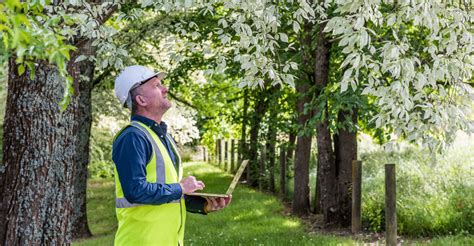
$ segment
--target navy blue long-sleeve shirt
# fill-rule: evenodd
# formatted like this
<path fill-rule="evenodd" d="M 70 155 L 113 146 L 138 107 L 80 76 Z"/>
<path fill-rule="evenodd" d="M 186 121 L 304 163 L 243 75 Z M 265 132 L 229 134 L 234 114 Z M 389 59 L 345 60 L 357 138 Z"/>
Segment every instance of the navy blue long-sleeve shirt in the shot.
<path fill-rule="evenodd" d="M 146 181 L 146 165 L 152 157 L 153 149 L 152 145 L 142 131 L 134 127 L 126 127 L 113 143 L 112 158 L 115 164 L 124 195 L 127 200 L 132 203 L 161 205 L 178 199 L 182 196 L 181 186 L 177 183 L 172 184 L 158 183 L 151 183 Z M 138 121 L 150 127 L 157 135 L 166 148 L 177 171 L 178 169 L 176 155 L 173 150 L 171 144 L 166 136 L 167 126 L 164 122 L 158 123 L 148 118 L 137 115 L 133 115 L 130 121 Z M 205 213 L 204 208 L 206 200 L 203 197 L 189 196 L 184 195 L 187 211 L 197 213 Z"/>

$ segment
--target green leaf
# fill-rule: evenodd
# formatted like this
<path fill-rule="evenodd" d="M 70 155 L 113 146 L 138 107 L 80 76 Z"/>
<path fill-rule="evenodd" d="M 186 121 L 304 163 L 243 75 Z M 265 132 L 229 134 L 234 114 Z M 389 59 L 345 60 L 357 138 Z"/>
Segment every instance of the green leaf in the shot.
<path fill-rule="evenodd" d="M 287 34 L 283 33 L 279 33 L 280 40 L 283 42 L 287 43 L 288 42 L 288 38 Z"/>
<path fill-rule="evenodd" d="M 20 76 L 25 72 L 25 68 L 23 64 L 19 64 L 18 67 L 18 75 Z"/>

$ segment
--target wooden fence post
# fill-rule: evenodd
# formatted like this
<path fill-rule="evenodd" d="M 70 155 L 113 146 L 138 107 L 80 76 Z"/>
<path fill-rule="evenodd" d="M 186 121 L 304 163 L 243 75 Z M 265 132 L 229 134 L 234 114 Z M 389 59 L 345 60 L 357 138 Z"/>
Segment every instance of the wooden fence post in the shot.
<path fill-rule="evenodd" d="M 224 140 L 224 165 L 223 169 L 224 171 L 228 171 L 229 155 L 229 142 L 228 140 Z"/>
<path fill-rule="evenodd" d="M 385 209 L 386 231 L 386 246 L 397 246 L 397 229 L 396 206 L 396 181 L 395 168 L 395 164 L 386 164 L 385 167 Z"/>
<path fill-rule="evenodd" d="M 219 139 L 218 142 L 218 166 L 220 167 L 222 163 L 222 139 Z"/>
<path fill-rule="evenodd" d="M 218 163 L 218 159 L 219 143 L 219 139 L 216 139 L 216 143 L 215 147 L 214 156 L 213 160 L 215 164 Z"/>
<path fill-rule="evenodd" d="M 202 154 L 203 162 L 207 161 L 206 160 L 206 151 L 205 146 L 202 146 Z"/>
<path fill-rule="evenodd" d="M 230 171 L 232 174 L 235 170 L 235 155 L 237 151 L 236 150 L 236 141 L 235 139 L 231 139 L 231 144 L 230 151 L 231 149 L 230 160 Z"/>
<path fill-rule="evenodd" d="M 223 139 L 221 139 L 220 146 L 220 164 L 219 166 L 222 170 L 223 168 L 224 165 L 225 167 L 225 148 L 224 150 L 225 140 Z"/>
<path fill-rule="evenodd" d="M 361 161 L 353 160 L 352 163 L 352 216 L 351 221 L 352 225 L 351 230 L 352 228 L 352 233 L 356 233 L 360 231 L 361 229 L 361 189 L 362 167 L 362 163 Z"/>

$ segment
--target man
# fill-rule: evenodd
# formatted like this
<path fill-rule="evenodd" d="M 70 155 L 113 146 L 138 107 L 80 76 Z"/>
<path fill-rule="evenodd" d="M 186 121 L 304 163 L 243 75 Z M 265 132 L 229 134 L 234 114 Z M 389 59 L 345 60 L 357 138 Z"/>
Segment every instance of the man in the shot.
<path fill-rule="evenodd" d="M 191 176 L 181 178 L 183 171 L 179 154 L 172 138 L 167 133 L 167 125 L 161 121 L 164 114 L 172 106 L 167 97 L 167 89 L 162 83 L 165 73 L 156 73 L 146 67 L 137 65 L 125 68 L 118 76 L 115 81 L 115 93 L 121 104 L 132 110 L 131 124 L 122 129 L 115 137 L 113 145 L 112 158 L 115 164 L 116 202 L 116 211 L 118 222 L 118 228 L 115 239 L 115 245 L 183 245 L 186 211 L 204 214 L 222 209 L 230 203 L 231 197 L 225 198 L 207 199 L 200 197 L 185 195 L 204 188 L 204 183 Z"/>

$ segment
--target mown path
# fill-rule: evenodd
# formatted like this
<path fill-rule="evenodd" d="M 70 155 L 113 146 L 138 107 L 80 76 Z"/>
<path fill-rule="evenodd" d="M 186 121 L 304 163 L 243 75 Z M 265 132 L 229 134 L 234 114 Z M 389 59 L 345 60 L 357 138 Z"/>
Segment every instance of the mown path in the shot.
<path fill-rule="evenodd" d="M 224 210 L 210 214 L 206 216 L 197 214 L 187 214 L 185 245 L 350 245 L 354 244 L 353 240 L 338 237 L 318 235 L 306 232 L 303 223 L 298 219 L 283 215 L 283 206 L 277 198 L 250 189 L 243 185 L 238 185 L 233 194 L 232 204 Z M 74 243 L 74 245 L 113 245 L 113 241 L 116 225 L 114 206 L 113 180 L 90 180 L 88 193 L 89 199 L 88 205 L 89 221 L 94 238 Z M 193 175 L 205 182 L 206 186 L 205 192 L 215 192 L 224 193 L 231 181 L 232 176 L 211 165 L 202 163 L 186 163 L 185 168 L 186 175 Z"/>
<path fill-rule="evenodd" d="M 244 185 L 238 185 L 233 194 L 232 204 L 226 209 L 206 216 L 197 214 L 187 214 L 185 238 L 185 245 L 299 245 L 384 245 L 383 240 L 369 243 L 355 241 L 349 237 L 340 237 L 316 234 L 307 231 L 303 223 L 297 218 L 285 216 L 283 213 L 284 207 L 276 197 L 253 190 Z M 88 210 L 89 224 L 94 237 L 86 240 L 77 241 L 72 245 L 95 245 L 100 246 L 113 245 L 114 235 L 117 225 L 114 204 L 114 181 L 110 179 L 90 180 L 88 190 Z M 185 175 L 193 175 L 205 182 L 206 186 L 205 192 L 213 192 L 224 193 L 231 181 L 232 176 L 211 165 L 203 163 L 185 163 Z M 404 240 L 402 245 L 473 245 L 474 239 L 471 235 L 459 235 L 431 239 L 411 240 Z M 158 241 L 156 245 L 160 245 Z"/>

